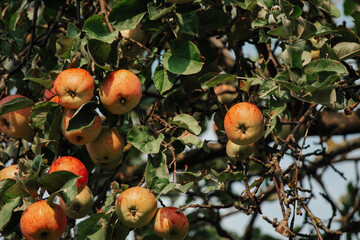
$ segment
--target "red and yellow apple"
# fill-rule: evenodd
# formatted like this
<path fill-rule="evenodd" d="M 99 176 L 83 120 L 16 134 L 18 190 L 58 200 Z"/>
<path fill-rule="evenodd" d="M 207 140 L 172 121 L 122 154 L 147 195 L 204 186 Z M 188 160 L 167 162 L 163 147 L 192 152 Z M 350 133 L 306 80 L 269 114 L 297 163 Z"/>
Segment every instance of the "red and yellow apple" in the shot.
<path fill-rule="evenodd" d="M 253 143 L 248 144 L 244 145 L 240 145 L 236 144 L 229 140 L 228 141 L 226 147 L 226 152 L 228 156 L 229 157 L 234 160 L 239 161 L 245 160 L 246 159 L 254 153 L 255 149 L 255 144 Z"/>
<path fill-rule="evenodd" d="M 217 96 L 218 101 L 223 104 L 228 104 L 232 102 L 238 95 L 236 88 L 229 84 L 222 84 L 215 87 L 214 88 L 214 92 Z"/>
<path fill-rule="evenodd" d="M 7 179 L 11 179 L 16 180 L 16 174 L 19 174 L 19 168 L 18 164 L 13 164 L 15 165 L 11 165 L 0 170 L 0 181 Z"/>
<path fill-rule="evenodd" d="M 225 131 L 229 139 L 234 143 L 240 145 L 244 145 L 256 142 L 259 139 L 263 136 L 264 128 L 264 121 L 263 116 L 259 108 L 253 104 L 246 102 L 242 102 L 234 105 L 229 110 L 226 114 L 224 121 L 224 125 Z"/>
<path fill-rule="evenodd" d="M 122 114 L 126 113 L 130 111 L 137 106 L 141 99 L 142 93 L 142 87 L 139 79 L 136 75 L 131 72 L 127 70 L 122 69 L 110 73 L 103 81 L 100 86 L 99 94 L 100 100 L 104 107 L 110 112 L 114 114 Z"/>
<path fill-rule="evenodd" d="M 174 207 L 164 207 L 159 209 L 156 215 L 154 224 L 154 228 L 155 232 L 159 237 L 170 240 L 181 240 L 185 238 L 189 230 L 189 223 L 187 218 L 183 212 Z"/>
<path fill-rule="evenodd" d="M 73 173 L 77 175 L 82 177 L 78 178 L 76 184 L 78 194 L 79 193 L 84 189 L 87 184 L 88 180 L 88 173 L 86 168 L 84 164 L 78 159 L 74 157 L 70 156 L 63 156 L 54 161 L 50 167 L 49 171 L 49 175 L 50 174 L 56 171 L 68 171 Z"/>
<path fill-rule="evenodd" d="M 49 90 L 47 89 L 45 90 L 44 95 L 44 101 L 48 101 L 55 102 L 59 104 L 60 104 L 59 98 L 57 94 L 56 96 L 56 91 L 54 87 L 53 88 Z"/>
<path fill-rule="evenodd" d="M 66 228 L 67 223 L 67 219 L 64 210 L 58 205 L 54 203 L 50 204 L 45 200 L 41 200 L 30 205 L 23 213 L 20 220 L 20 225 L 21 231 L 26 240 L 56 240 L 60 239 Z"/>
<path fill-rule="evenodd" d="M 123 154 L 124 146 L 124 141 L 118 130 L 115 127 L 110 129 L 108 128 L 103 128 L 99 137 L 90 143 L 86 144 L 86 148 L 89 154 L 91 159 L 101 163 L 108 163 L 112 162 L 117 159 L 120 159 Z"/>
<path fill-rule="evenodd" d="M 83 69 L 79 68 L 71 68 L 61 72 L 57 77 L 54 83 L 54 87 L 57 94 L 59 98 L 60 104 L 66 108 L 77 109 L 86 102 L 90 101 L 93 96 L 95 85 L 94 80 L 90 74 L 90 73 Z"/>
<path fill-rule="evenodd" d="M 75 109 L 67 109 L 64 114 L 61 123 L 61 130 L 65 138 L 71 143 L 75 145 L 84 145 L 93 141 L 100 135 L 102 127 L 101 119 L 99 115 L 97 113 L 93 122 L 90 126 L 88 126 L 80 129 L 69 131 L 65 130 L 68 128 L 70 119 L 73 117 L 76 111 Z"/>
<path fill-rule="evenodd" d="M 4 133 L 6 136 L 14 138 L 23 138 L 30 141 L 34 135 L 34 132 L 29 123 L 29 118 L 32 111 L 32 107 L 25 108 L 14 111 L 1 115 L 0 116 L 0 131 Z M 25 96 L 19 95 L 10 95 L 0 100 L 0 108 L 4 104 L 14 99 L 23 97 Z"/>
<path fill-rule="evenodd" d="M 60 206 L 64 209 L 66 216 L 73 219 L 77 219 L 85 217 L 91 210 L 93 205 L 94 201 L 93 195 L 91 190 L 88 186 L 84 186 L 86 187 L 78 194 L 76 196 L 72 202 L 71 202 L 68 207 L 65 202 L 64 202 L 62 198 L 60 198 Z"/>
<path fill-rule="evenodd" d="M 138 228 L 142 227 L 150 223 L 156 212 L 157 208 L 157 203 L 154 195 L 150 191 L 145 188 L 141 187 L 133 187 L 126 190 L 120 194 L 116 200 L 115 205 L 115 209 L 118 217 L 121 223 L 127 227 Z"/>

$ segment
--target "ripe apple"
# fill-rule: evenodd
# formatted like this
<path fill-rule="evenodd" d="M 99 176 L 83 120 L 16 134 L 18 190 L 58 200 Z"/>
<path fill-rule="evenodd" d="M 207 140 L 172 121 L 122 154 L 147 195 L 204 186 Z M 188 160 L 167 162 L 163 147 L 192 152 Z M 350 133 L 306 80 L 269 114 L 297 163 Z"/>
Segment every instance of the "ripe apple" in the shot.
<path fill-rule="evenodd" d="M 185 238 L 189 230 L 189 223 L 187 218 L 182 211 L 177 212 L 178 209 L 174 207 L 164 207 L 159 209 L 156 215 L 155 219 L 154 228 L 155 232 L 159 237 L 170 240 L 181 240 Z"/>
<path fill-rule="evenodd" d="M 243 145 L 249 144 L 255 142 L 262 137 L 264 130 L 264 121 L 263 116 L 261 112 L 258 107 L 253 104 L 246 102 L 242 102 L 236 104 L 230 108 L 225 117 L 224 122 L 225 131 L 228 137 L 232 142 L 236 144 Z"/>
<path fill-rule="evenodd" d="M 61 72 L 57 77 L 54 83 L 54 87 L 59 98 L 60 104 L 66 108 L 77 109 L 86 102 L 90 101 L 93 96 L 95 85 L 94 80 L 90 74 L 90 73 L 83 69 L 79 68 L 71 68 Z"/>
<path fill-rule="evenodd" d="M 122 69 L 110 73 L 103 81 L 100 86 L 99 94 L 100 100 L 104 107 L 110 112 L 114 114 L 123 114 L 128 112 L 132 110 L 140 102 L 142 94 L 142 87 L 139 79 L 136 75 L 131 72 L 127 70 Z"/>
<path fill-rule="evenodd" d="M 126 190 L 120 194 L 116 200 L 115 207 L 116 212 L 119 219 L 122 224 L 128 227 L 137 228 L 142 227 L 148 224 L 152 219 L 156 212 L 157 208 L 157 203 L 154 195 L 150 191 L 145 188 L 141 187 L 133 187 Z"/>
<path fill-rule="evenodd" d="M 16 180 L 16 174 L 20 173 L 19 172 L 19 168 L 18 164 L 14 164 L 16 165 L 11 165 L 0 170 L 0 181 L 7 179 L 11 179 Z"/>
<path fill-rule="evenodd" d="M 93 159 L 97 162 L 104 163 L 108 163 L 112 162 L 117 159 L 121 158 L 124 148 L 124 141 L 118 130 L 115 127 L 110 129 L 108 128 L 103 128 L 101 133 L 98 138 L 91 142 L 86 144 L 86 148 L 89 154 L 91 159 Z"/>
<path fill-rule="evenodd" d="M 146 36 L 145 31 L 141 30 L 140 24 L 137 24 L 135 29 L 125 30 L 120 30 L 121 35 L 124 37 L 130 38 L 142 44 L 146 44 Z M 141 53 L 142 49 L 139 45 L 124 38 L 124 39 L 121 40 L 120 45 L 121 49 L 125 56 L 134 57 Z"/>
<path fill-rule="evenodd" d="M 63 209 L 65 212 L 66 216 L 73 219 L 77 219 L 85 217 L 91 210 L 93 205 L 94 201 L 93 195 L 91 190 L 88 186 L 84 186 L 86 187 L 78 194 L 76 196 L 69 206 L 66 206 L 66 203 L 62 200 L 64 199 L 60 198 L 60 205 Z"/>
<path fill-rule="evenodd" d="M 1 115 L 0 116 L 0 131 L 4 133 L 6 136 L 14 138 L 23 138 L 26 140 L 31 141 L 32 137 L 34 136 L 34 132 L 29 123 L 29 118 L 32 111 L 32 107 L 29 107 L 21 109 Z M 19 98 L 25 96 L 19 95 L 10 95 L 0 100 L 0 108 L 4 104 L 14 99 Z"/>
<path fill-rule="evenodd" d="M 218 101 L 223 104 L 228 104 L 232 102 L 238 95 L 237 91 L 236 93 L 236 88 L 231 85 L 227 84 L 222 84 L 215 87 L 214 88 L 214 92 L 217 96 Z"/>
<path fill-rule="evenodd" d="M 23 236 L 28 240 L 56 240 L 60 239 L 66 228 L 67 223 L 67 219 L 64 210 L 58 205 L 54 203 L 50 204 L 45 200 L 41 200 L 30 205 L 23 213 L 20 220 L 20 226 Z"/>
<path fill-rule="evenodd" d="M 183 4 L 192 2 L 194 0 L 167 0 L 167 2 L 172 3 Z"/>
<path fill-rule="evenodd" d="M 67 128 L 69 124 L 70 119 L 72 118 L 76 111 L 76 109 L 67 109 L 64 114 L 61 123 L 61 130 L 65 138 L 71 143 L 75 145 L 84 145 L 93 141 L 100 135 L 102 127 L 101 119 L 98 113 L 95 117 L 95 119 L 91 125 L 83 128 L 71 131 L 66 131 Z"/>
<path fill-rule="evenodd" d="M 45 90 L 44 95 L 44 101 L 50 101 L 55 102 L 59 104 L 60 104 L 59 98 L 58 95 L 55 95 L 56 91 L 54 87 L 53 88 L 49 90 L 47 89 Z"/>
<path fill-rule="evenodd" d="M 70 156 L 63 156 L 54 161 L 50 167 L 49 172 L 49 174 L 56 171 L 68 171 L 73 173 L 81 177 L 77 179 L 76 185 L 77 189 L 78 194 L 79 193 L 84 189 L 87 184 L 88 180 L 88 173 L 86 168 L 84 164 L 78 159 L 74 157 Z"/>
<path fill-rule="evenodd" d="M 244 145 L 239 145 L 234 143 L 229 140 L 228 141 L 226 147 L 226 152 L 228 156 L 232 159 L 237 161 L 241 161 L 246 159 L 255 152 L 255 144 L 253 143 L 248 144 Z"/>
<path fill-rule="evenodd" d="M 120 158 L 115 159 L 110 162 L 101 162 L 95 159 L 92 159 L 91 157 L 92 162 L 96 165 L 102 167 L 100 168 L 109 169 L 113 169 L 117 167 L 120 163 L 123 158 L 122 159 L 122 155 Z"/>

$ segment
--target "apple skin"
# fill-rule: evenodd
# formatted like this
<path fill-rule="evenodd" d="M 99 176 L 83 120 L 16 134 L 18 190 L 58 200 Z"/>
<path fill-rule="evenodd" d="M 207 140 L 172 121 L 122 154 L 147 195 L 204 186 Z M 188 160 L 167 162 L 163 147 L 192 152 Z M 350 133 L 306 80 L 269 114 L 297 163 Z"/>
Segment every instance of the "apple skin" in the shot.
<path fill-rule="evenodd" d="M 81 177 L 77 179 L 76 185 L 77 189 L 78 194 L 79 193 L 84 189 L 87 184 L 88 180 L 88 173 L 86 168 L 84 164 L 78 159 L 74 157 L 70 156 L 63 156 L 54 161 L 50 167 L 49 172 L 49 174 L 56 171 L 68 171 L 73 173 Z"/>
<path fill-rule="evenodd" d="M 141 187 L 133 187 L 126 190 L 120 194 L 116 200 L 115 205 L 115 209 L 118 217 L 121 223 L 127 227 L 138 228 L 142 227 L 150 223 L 156 212 L 157 208 L 157 203 L 154 195 L 150 191 L 145 188 Z"/>
<path fill-rule="evenodd" d="M 100 162 L 95 159 L 90 158 L 95 165 L 99 166 L 104 169 L 113 169 L 118 166 L 123 158 L 122 159 L 122 155 L 121 157 L 114 160 L 110 162 Z"/>
<path fill-rule="evenodd" d="M 60 198 L 60 205 L 63 209 L 65 212 L 66 216 L 73 219 L 77 219 L 85 217 L 91 210 L 94 202 L 94 198 L 91 189 L 87 186 L 85 186 L 85 187 L 80 193 L 76 195 L 75 199 L 71 202 L 69 206 L 66 206 L 66 203 L 62 200 L 64 199 Z"/>
<path fill-rule="evenodd" d="M 135 57 L 139 55 L 143 50 L 138 44 L 134 43 L 129 40 L 125 39 L 121 39 L 120 45 L 121 49 L 125 56 L 131 57 Z M 121 35 L 124 37 L 130 38 L 144 45 L 146 42 L 146 36 L 145 31 L 140 28 L 140 24 L 137 24 L 135 29 L 125 30 L 120 30 Z"/>
<path fill-rule="evenodd" d="M 61 130 L 65 138 L 71 143 L 75 145 L 84 145 L 93 141 L 100 135 L 102 127 L 101 119 L 99 115 L 96 115 L 92 125 L 89 126 L 81 129 L 75 130 L 68 132 L 66 130 L 69 124 L 70 119 L 72 118 L 76 111 L 75 109 L 67 109 L 64 114 L 61 123 Z"/>
<path fill-rule="evenodd" d="M 7 136 L 13 138 L 23 138 L 30 142 L 34 135 L 34 132 L 29 123 L 29 118 L 32 112 L 32 107 L 28 107 L 21 109 L 1 115 L 0 116 L 0 132 L 3 132 Z M 25 97 L 21 95 L 10 95 L 0 100 L 0 107 L 5 103 L 17 98 Z"/>
<path fill-rule="evenodd" d="M 255 149 L 255 145 L 256 144 L 252 143 L 245 145 L 239 145 L 234 143 L 229 140 L 228 141 L 226 147 L 226 152 L 228 156 L 232 159 L 237 161 L 241 161 L 246 159 L 254 153 Z"/>
<path fill-rule="evenodd" d="M 77 109 L 85 103 L 90 101 L 93 96 L 95 85 L 94 80 L 90 74 L 90 73 L 83 69 L 79 68 L 71 68 L 63 71 L 59 74 L 54 82 L 54 87 L 57 94 L 59 98 L 60 104 L 66 108 Z"/>
<path fill-rule="evenodd" d="M 41 200 L 30 205 L 23 213 L 20 220 L 20 226 L 23 236 L 28 240 L 56 240 L 60 239 L 66 228 L 67 223 L 67 219 L 64 210 L 58 205 L 53 202 L 50 206 L 46 200 Z"/>
<path fill-rule="evenodd" d="M 55 102 L 59 104 L 60 104 L 59 97 L 58 95 L 55 95 L 56 91 L 54 87 L 53 88 L 49 90 L 47 89 L 45 90 L 44 95 L 44 101 L 48 101 Z"/>
<path fill-rule="evenodd" d="M 104 107 L 110 112 L 114 114 L 122 114 L 126 113 L 130 111 L 137 106 L 141 99 L 142 93 L 142 87 L 139 79 L 136 75 L 131 72 L 127 70 L 122 69 L 110 73 L 103 81 L 100 86 L 99 94 L 100 100 Z"/>
<path fill-rule="evenodd" d="M 224 125 L 225 131 L 229 139 L 234 143 L 240 145 L 244 145 L 249 144 L 255 142 L 263 136 L 264 128 L 264 121 L 263 116 L 259 108 L 253 104 L 246 102 L 242 102 L 236 104 L 230 108 L 225 117 L 224 121 Z"/>
<path fill-rule="evenodd" d="M 0 181 L 7 179 L 11 179 L 16 180 L 16 174 L 20 173 L 19 172 L 19 168 L 18 164 L 14 164 L 16 165 L 11 165 L 0 170 Z"/>
<path fill-rule="evenodd" d="M 121 158 L 123 154 L 124 146 L 124 141 L 118 130 L 115 127 L 110 129 L 108 128 L 103 128 L 98 138 L 91 142 L 86 144 L 86 148 L 89 154 L 91 159 L 93 159 L 97 162 L 104 163 L 108 163 L 112 162 L 117 159 Z"/>
<path fill-rule="evenodd" d="M 228 104 L 232 102 L 238 95 L 237 91 L 236 93 L 236 88 L 231 85 L 227 84 L 222 84 L 215 87 L 214 88 L 214 92 L 217 96 L 218 101 L 223 104 Z"/>
<path fill-rule="evenodd" d="M 172 3 L 183 4 L 192 2 L 194 0 L 167 0 L 168 3 Z"/>
<path fill-rule="evenodd" d="M 188 233 L 189 229 L 189 223 L 187 218 L 182 211 L 176 212 L 179 208 L 171 207 L 164 207 L 159 209 L 156 215 L 154 224 L 154 228 L 155 232 L 159 237 L 170 240 L 181 240 L 185 238 Z"/>

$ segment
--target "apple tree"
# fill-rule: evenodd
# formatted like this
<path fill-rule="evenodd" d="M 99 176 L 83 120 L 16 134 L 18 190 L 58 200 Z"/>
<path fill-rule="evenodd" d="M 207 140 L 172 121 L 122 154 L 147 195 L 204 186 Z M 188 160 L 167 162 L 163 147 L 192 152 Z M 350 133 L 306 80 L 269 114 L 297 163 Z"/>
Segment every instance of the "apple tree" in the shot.
<path fill-rule="evenodd" d="M 360 186 L 359 147 L 360 118 L 357 106 L 360 101 L 359 69 L 360 53 L 360 7 L 357 1 L 344 0 L 343 13 L 329 0 L 106 0 L 27 0 L 2 0 L 0 4 L 0 166 L 0 234 L 3 239 L 22 239 L 25 230 L 19 227 L 22 213 L 34 203 L 46 200 L 49 205 L 61 203 L 62 208 L 86 206 L 86 211 L 67 214 L 66 229 L 60 232 L 62 239 L 124 239 L 128 236 L 138 239 L 163 239 L 154 231 L 155 217 L 144 226 L 134 228 L 121 222 L 116 209 L 118 196 L 132 187 L 147 188 L 155 198 L 158 207 L 177 207 L 176 213 L 184 213 L 189 223 L 188 239 L 354 239 L 360 232 Z M 65 169 L 50 173 L 49 168 L 59 157 L 73 157 L 79 159 L 86 169 L 88 175 L 86 203 L 73 204 L 79 194 L 76 184 L 81 175 Z M 87 100 L 76 107 L 66 105 L 58 86 L 60 73 L 73 68 L 67 77 L 70 81 L 60 83 L 70 97 L 81 95 L 71 88 L 83 86 L 85 82 L 80 72 L 87 72 L 92 86 Z M 254 128 L 259 134 L 250 143 L 228 142 L 232 131 L 251 136 Z M 250 108 L 224 122 L 230 109 L 240 103 L 257 108 L 257 116 Z M 327 183 L 331 180 L 343 183 L 345 194 L 333 196 L 334 186 Z M 120 91 L 128 97 L 104 100 L 103 95 L 111 91 Z M 106 83 L 121 70 L 123 81 L 105 88 Z M 235 216 L 247 221 L 234 220 L 238 231 L 231 230 L 224 222 Z M 113 100 L 122 106 L 131 101 L 136 102 L 124 111 L 107 103 Z M 318 207 L 328 209 L 328 215 L 318 215 Z M 344 16 L 352 20 L 341 24 L 335 20 Z M 115 140 L 108 142 L 99 137 L 105 135 L 113 136 Z M 129 100 L 134 94 L 137 85 L 138 100 Z M 65 125 L 62 118 L 71 114 Z M 92 141 L 78 143 L 85 138 Z"/>

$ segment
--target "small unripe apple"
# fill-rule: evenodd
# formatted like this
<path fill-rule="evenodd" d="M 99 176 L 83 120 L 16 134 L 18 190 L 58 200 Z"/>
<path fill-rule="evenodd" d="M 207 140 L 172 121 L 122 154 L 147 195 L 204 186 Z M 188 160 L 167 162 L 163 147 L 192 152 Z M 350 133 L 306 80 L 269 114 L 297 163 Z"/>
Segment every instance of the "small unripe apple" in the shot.
<path fill-rule="evenodd" d="M 221 85 L 214 87 L 214 92 L 217 96 L 218 101 L 223 104 L 228 104 L 232 102 L 238 95 L 236 88 L 231 85 L 227 84 L 221 84 Z"/>
<path fill-rule="evenodd" d="M 73 173 L 77 175 L 82 177 L 78 178 L 76 184 L 78 194 L 79 193 L 84 189 L 87 184 L 88 180 L 88 173 L 86 168 L 84 164 L 78 159 L 74 157 L 70 156 L 63 156 L 54 161 L 50 167 L 49 172 L 49 174 L 56 171 L 68 171 Z"/>
<path fill-rule="evenodd" d="M 141 99 L 142 95 L 142 87 L 139 79 L 136 75 L 131 72 L 127 70 L 122 69 L 110 73 L 103 81 L 100 86 L 99 94 L 100 100 L 104 107 L 110 112 L 114 114 L 122 114 L 126 113 L 130 111 L 137 106 Z"/>
<path fill-rule="evenodd" d="M 91 211 L 94 201 L 93 195 L 91 190 L 88 186 L 84 186 L 86 187 L 78 194 L 76 196 L 69 206 L 66 206 L 66 203 L 64 202 L 62 198 L 60 198 L 60 206 L 64 209 L 65 213 L 69 218 L 76 219 L 82 218 L 84 217 Z"/>
<path fill-rule="evenodd" d="M 241 161 L 246 159 L 254 153 L 255 149 L 255 145 L 256 144 L 252 143 L 245 145 L 240 145 L 236 144 L 229 140 L 228 141 L 226 147 L 226 152 L 228 156 L 232 159 L 237 161 Z"/>
<path fill-rule="evenodd" d="M 50 204 L 45 200 L 41 200 L 30 205 L 23 213 L 20 220 L 20 225 L 21 231 L 26 240 L 56 240 L 60 239 L 66 228 L 67 223 L 67 219 L 64 210 L 58 205 L 54 203 Z"/>
<path fill-rule="evenodd" d="M 140 24 L 137 24 L 137 25 L 135 29 L 125 30 L 120 30 L 121 36 L 126 37 L 120 41 L 120 45 L 121 49 L 125 56 L 134 57 L 138 55 L 142 52 L 142 48 L 139 45 L 125 38 L 131 38 L 131 39 L 136 41 L 143 45 L 146 43 L 146 36 L 145 31 L 141 30 Z"/>
<path fill-rule="evenodd" d="M 29 107 L 21 109 L 1 115 L 0 116 L 0 131 L 4 133 L 7 136 L 13 138 L 23 138 L 27 140 L 27 141 L 31 141 L 32 137 L 34 136 L 34 132 L 29 123 L 29 118 L 32 111 L 32 107 Z M 4 104 L 14 99 L 19 98 L 25 96 L 19 95 L 10 95 L 0 100 L 0 108 Z"/>
<path fill-rule="evenodd" d="M 20 173 L 19 172 L 19 168 L 18 164 L 13 164 L 15 165 L 11 165 L 0 170 L 0 181 L 7 179 L 11 179 L 16 180 L 16 174 Z"/>
<path fill-rule="evenodd" d="M 108 128 L 103 128 L 99 136 L 93 141 L 87 144 L 86 143 L 86 148 L 89 154 L 91 159 L 101 163 L 108 163 L 112 162 L 117 159 L 121 158 L 123 154 L 124 146 L 124 141 L 118 130 L 114 127 L 110 129 Z"/>
<path fill-rule="evenodd" d="M 69 124 L 70 119 L 73 117 L 76 111 L 75 109 L 67 109 L 64 114 L 61 123 L 61 130 L 65 138 L 71 143 L 75 145 L 84 145 L 93 141 L 100 135 L 102 127 L 101 119 L 99 115 L 97 113 L 93 122 L 90 126 L 84 127 L 84 128 L 71 131 L 66 131 L 67 128 Z"/>
<path fill-rule="evenodd" d="M 127 227 L 138 228 L 142 227 L 150 223 L 156 212 L 157 208 L 157 203 L 154 195 L 150 191 L 145 188 L 141 187 L 133 187 L 126 190 L 120 194 L 116 200 L 115 205 L 115 209 L 118 217 L 121 223 Z"/>
<path fill-rule="evenodd" d="M 174 207 L 164 207 L 159 209 L 156 215 L 154 224 L 154 228 L 155 232 L 159 237 L 170 240 L 181 240 L 185 238 L 189 230 L 189 223 L 187 218 L 183 212 Z"/>
<path fill-rule="evenodd" d="M 66 108 L 77 109 L 85 103 L 90 101 L 93 96 L 95 86 L 95 82 L 90 73 L 83 69 L 79 68 L 71 68 L 61 72 L 57 77 L 54 83 L 54 87 L 59 98 L 60 104 Z"/>
<path fill-rule="evenodd" d="M 263 136 L 264 128 L 264 121 L 263 116 L 259 108 L 253 104 L 246 102 L 242 102 L 236 104 L 230 108 L 225 117 L 224 122 L 225 131 L 229 139 L 235 144 L 244 145 L 256 142 L 259 139 Z"/>

